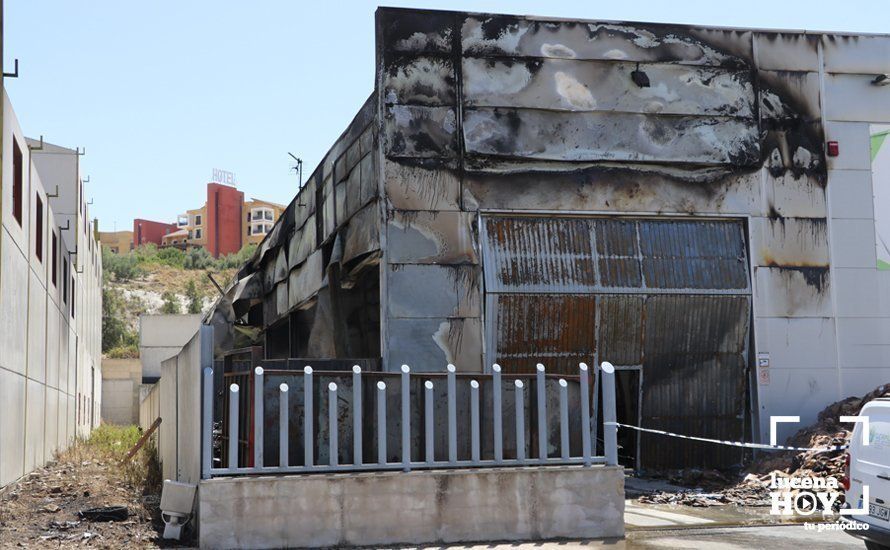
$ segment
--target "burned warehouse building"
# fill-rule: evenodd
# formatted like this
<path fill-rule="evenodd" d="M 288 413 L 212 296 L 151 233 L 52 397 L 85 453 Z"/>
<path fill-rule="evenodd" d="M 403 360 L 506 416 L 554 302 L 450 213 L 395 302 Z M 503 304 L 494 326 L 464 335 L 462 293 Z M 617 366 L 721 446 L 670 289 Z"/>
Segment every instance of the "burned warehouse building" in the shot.
<path fill-rule="evenodd" d="M 551 19 L 380 7 L 376 15 L 376 79 L 372 93 L 211 312 L 217 360 L 230 371 L 256 363 L 287 369 L 362 369 L 396 373 L 404 363 L 415 372 L 443 372 L 450 363 L 460 372 L 487 372 L 498 363 L 505 374 L 532 374 L 539 362 L 551 373 L 576 374 L 578 363 L 612 362 L 618 370 L 618 422 L 721 440 L 769 440 L 769 415 L 800 414 L 805 423 L 828 403 L 889 380 L 890 278 L 876 269 L 868 124 L 890 121 L 890 87 L 878 86 L 877 77 L 890 72 L 890 37 Z M 737 465 L 742 452 L 624 430 L 619 433 L 624 464 L 641 469 Z"/>

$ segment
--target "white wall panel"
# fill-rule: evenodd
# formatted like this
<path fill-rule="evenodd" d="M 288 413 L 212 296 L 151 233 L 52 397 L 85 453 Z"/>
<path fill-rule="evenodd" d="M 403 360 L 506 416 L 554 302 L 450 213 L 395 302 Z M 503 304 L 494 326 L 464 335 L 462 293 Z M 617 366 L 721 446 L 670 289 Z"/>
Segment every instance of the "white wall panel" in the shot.
<path fill-rule="evenodd" d="M 58 345 L 59 349 L 59 389 L 64 393 L 70 393 L 69 380 L 69 369 L 68 365 L 69 359 L 69 352 L 68 348 L 69 336 L 69 329 L 67 324 L 64 320 L 62 314 L 56 313 L 59 325 L 59 341 Z"/>
<path fill-rule="evenodd" d="M 874 219 L 874 200 L 871 174 L 865 171 L 857 170 L 830 170 L 828 174 L 828 194 L 831 205 L 831 214 L 833 218 L 847 218 Z"/>
<path fill-rule="evenodd" d="M 890 270 L 881 270 L 877 272 L 877 276 L 879 299 L 879 309 L 881 317 L 890 317 Z"/>
<path fill-rule="evenodd" d="M 43 435 L 44 447 L 44 451 L 43 455 L 46 461 L 52 460 L 58 447 L 58 431 L 59 409 L 59 395 L 58 390 L 51 388 L 46 388 L 45 430 Z"/>
<path fill-rule="evenodd" d="M 68 395 L 60 390 L 58 393 L 58 399 L 59 403 L 58 407 L 57 424 L 57 440 L 56 449 L 62 449 L 67 446 L 68 436 L 68 420 L 69 416 L 68 401 Z M 70 412 L 73 416 L 73 411 Z"/>
<path fill-rule="evenodd" d="M 771 366 L 779 368 L 800 369 L 825 368 L 834 368 L 837 356 L 834 331 L 834 319 L 830 318 L 759 318 L 754 321 L 756 349 L 758 353 L 763 352 L 769 353 Z"/>
<path fill-rule="evenodd" d="M 764 441 L 768 442 L 769 432 L 769 415 L 792 415 L 801 417 L 801 424 L 783 424 L 778 427 L 777 431 L 780 444 L 802 427 L 812 424 L 817 418 L 818 413 L 828 404 L 837 400 L 839 394 L 837 370 L 833 368 L 827 369 L 787 369 L 770 367 L 770 384 L 759 386 L 761 410 L 761 434 Z"/>
<path fill-rule="evenodd" d="M 827 266 L 829 262 L 829 249 L 827 229 L 824 219 L 796 218 L 750 218 L 751 238 L 751 256 L 756 265 L 762 266 L 779 265 L 790 265 Z"/>
<path fill-rule="evenodd" d="M 845 268 L 849 267 L 874 269 L 877 265 L 875 241 L 875 229 L 873 220 L 863 219 L 833 219 L 831 226 L 832 250 L 834 254 L 833 266 L 840 268 Z"/>
<path fill-rule="evenodd" d="M 0 415 L 0 487 L 15 480 L 24 474 L 23 463 L 24 435 L 25 403 L 25 379 L 22 375 L 0 368 L 0 400 L 3 404 L 3 411 Z"/>
<path fill-rule="evenodd" d="M 876 123 L 880 122 L 885 123 L 890 122 L 890 88 L 871 84 L 876 74 L 827 74 L 825 82 L 825 115 L 827 120 L 842 121 L 859 121 Z"/>
<path fill-rule="evenodd" d="M 890 384 L 890 368 L 889 366 L 874 368 L 861 368 L 843 369 L 841 379 L 841 396 L 846 397 L 854 396 L 860 397 L 868 393 L 881 386 Z"/>
<path fill-rule="evenodd" d="M 812 177 L 804 175 L 797 177 L 790 172 L 777 177 L 770 175 L 764 168 L 760 173 L 765 186 L 767 203 L 758 208 L 758 215 L 767 210 L 770 206 L 783 217 L 810 217 L 815 218 L 827 216 L 826 196 L 822 184 Z"/>
<path fill-rule="evenodd" d="M 812 278 L 812 271 L 763 267 L 755 267 L 754 274 L 755 290 L 754 294 L 755 306 L 758 317 L 830 317 L 832 311 L 830 295 L 832 290 L 826 269 L 822 278 Z"/>
<path fill-rule="evenodd" d="M 835 268 L 834 273 L 834 283 L 837 300 L 837 317 L 876 317 L 880 315 L 880 303 L 878 291 L 878 273 L 875 267 L 869 268 Z"/>
<path fill-rule="evenodd" d="M 27 300 L 28 270 L 27 263 L 5 231 L 0 230 L 2 241 L 0 252 L 4 255 L 0 261 L 0 366 L 24 374 L 26 369 L 27 329 L 27 315 L 28 309 Z"/>
<path fill-rule="evenodd" d="M 76 398 L 72 395 L 68 395 L 67 398 L 67 427 L 66 438 L 69 445 L 74 439 L 76 435 L 76 428 L 75 424 L 76 416 Z"/>
<path fill-rule="evenodd" d="M 44 383 L 46 379 L 46 308 L 47 298 L 46 291 L 36 274 L 31 270 L 29 275 L 31 280 L 28 292 L 29 296 L 28 311 L 28 355 L 27 360 L 28 366 L 27 377 Z"/>
<path fill-rule="evenodd" d="M 26 387 L 26 406 L 24 456 L 24 463 L 25 471 L 28 472 L 44 464 L 44 438 L 45 406 L 45 387 L 42 383 L 28 379 Z"/>
<path fill-rule="evenodd" d="M 838 334 L 839 358 L 842 369 L 865 367 L 890 367 L 890 318 L 854 318 L 837 318 Z"/>
<path fill-rule="evenodd" d="M 50 387 L 59 388 L 59 348 L 60 344 L 59 323 L 58 311 L 50 299 L 47 306 L 46 323 L 46 382 Z"/>
<path fill-rule="evenodd" d="M 881 36 L 827 35 L 823 38 L 824 60 L 825 70 L 829 72 L 856 73 L 877 74 L 890 72 L 890 36 Z"/>
<path fill-rule="evenodd" d="M 757 64 L 759 69 L 775 70 L 818 71 L 817 36 L 794 33 L 768 32 L 770 33 L 754 33 L 753 38 L 757 55 Z"/>
<path fill-rule="evenodd" d="M 828 122 L 826 126 L 826 141 L 837 141 L 839 145 L 839 155 L 835 157 L 827 157 L 828 169 L 833 170 L 847 169 L 858 170 L 870 170 L 871 166 L 870 155 L 870 129 L 868 123 L 850 122 Z"/>

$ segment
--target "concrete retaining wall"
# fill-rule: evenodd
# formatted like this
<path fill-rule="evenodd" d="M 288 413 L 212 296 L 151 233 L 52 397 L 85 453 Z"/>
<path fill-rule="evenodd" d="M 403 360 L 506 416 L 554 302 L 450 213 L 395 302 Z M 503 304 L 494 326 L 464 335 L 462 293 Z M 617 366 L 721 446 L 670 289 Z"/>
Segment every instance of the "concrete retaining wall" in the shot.
<path fill-rule="evenodd" d="M 267 548 L 468 542 L 502 540 L 537 540 L 561 538 L 587 539 L 623 537 L 624 477 L 621 467 L 550 467 L 489 469 L 259 477 L 220 478 L 202 481 L 199 490 L 200 547 L 205 548 Z"/>
<path fill-rule="evenodd" d="M 141 384 L 141 364 L 139 359 L 102 359 L 102 422 L 123 425 L 136 424 L 139 420 L 139 388 Z"/>
<path fill-rule="evenodd" d="M 161 363 L 178 354 L 182 348 L 192 337 L 198 329 L 202 316 L 198 314 L 146 314 L 140 316 L 140 340 L 139 347 L 142 366 L 142 377 L 151 379 L 162 376 Z"/>
<path fill-rule="evenodd" d="M 196 484 L 200 476 L 200 453 L 201 331 L 193 331 L 190 338 L 176 354 L 161 362 L 161 379 L 147 390 L 139 408 L 139 424 L 146 430 L 157 417 L 163 418 L 160 428 L 154 437 L 162 467 L 163 478 Z"/>

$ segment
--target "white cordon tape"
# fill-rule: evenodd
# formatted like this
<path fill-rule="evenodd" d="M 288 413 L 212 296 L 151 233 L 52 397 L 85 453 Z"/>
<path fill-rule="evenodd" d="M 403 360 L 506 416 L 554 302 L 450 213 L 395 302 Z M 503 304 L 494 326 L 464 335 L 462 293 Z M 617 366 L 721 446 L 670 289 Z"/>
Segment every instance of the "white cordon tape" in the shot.
<path fill-rule="evenodd" d="M 812 448 L 762 444 L 713 439 L 691 436 L 665 431 L 645 428 L 613 422 L 604 422 L 605 425 L 612 425 L 644 432 L 662 435 L 683 439 L 730 446 L 747 448 L 764 450 L 789 451 L 806 451 L 827 452 L 833 452 L 847 449 L 848 445 L 824 447 L 816 447 Z"/>

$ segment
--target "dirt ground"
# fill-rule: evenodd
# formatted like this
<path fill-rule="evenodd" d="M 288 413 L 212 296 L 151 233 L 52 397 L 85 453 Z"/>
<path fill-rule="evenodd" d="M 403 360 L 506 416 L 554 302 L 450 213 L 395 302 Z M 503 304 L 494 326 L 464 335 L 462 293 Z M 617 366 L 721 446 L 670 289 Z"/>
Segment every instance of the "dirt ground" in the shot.
<path fill-rule="evenodd" d="M 132 460 L 122 464 L 121 460 L 140 434 L 135 427 L 125 428 L 102 426 L 86 441 L 77 443 L 53 462 L 0 491 L 0 548 L 154 548 L 175 546 L 160 538 L 163 528 L 158 506 L 160 499 L 160 476 L 152 448 L 141 450 Z M 80 517 L 79 512 L 86 509 L 110 506 L 126 506 L 129 517 L 120 521 L 91 521 Z"/>

